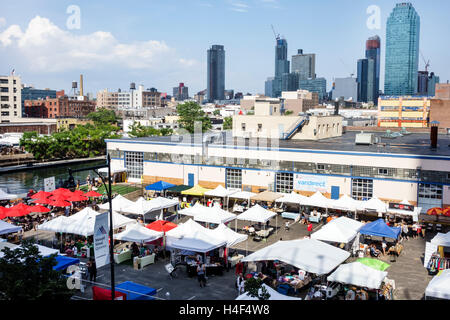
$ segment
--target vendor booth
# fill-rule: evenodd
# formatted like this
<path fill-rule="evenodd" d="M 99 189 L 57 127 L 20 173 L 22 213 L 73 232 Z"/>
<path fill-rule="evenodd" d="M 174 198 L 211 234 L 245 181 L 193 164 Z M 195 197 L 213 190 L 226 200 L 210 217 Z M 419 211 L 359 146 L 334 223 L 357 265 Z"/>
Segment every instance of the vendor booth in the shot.
<path fill-rule="evenodd" d="M 277 216 L 276 212 L 265 209 L 259 205 L 255 205 L 243 213 L 237 216 L 237 219 L 245 221 L 255 222 L 263 225 L 263 230 L 256 231 L 253 233 L 250 228 L 244 228 L 244 231 L 249 232 L 250 235 L 255 235 L 254 240 L 258 240 L 265 239 L 270 235 L 273 230 L 270 226 L 267 230 L 266 228 L 266 224 L 272 217 L 276 216 L 276 229 L 277 227 Z"/>
<path fill-rule="evenodd" d="M 18 232 L 22 230 L 22 227 L 10 224 L 6 222 L 0 220 L 0 235 L 12 233 Z"/>
<path fill-rule="evenodd" d="M 194 220 L 198 222 L 203 222 L 209 224 L 224 224 L 236 219 L 236 215 L 229 212 L 220 208 L 220 207 L 216 205 L 212 207 L 206 207 L 197 214 L 194 216 Z"/>
<path fill-rule="evenodd" d="M 383 219 L 379 219 L 375 221 L 367 224 L 363 226 L 360 230 L 360 234 L 363 235 L 373 237 L 386 238 L 394 240 L 394 245 L 390 246 L 388 250 L 388 254 L 392 256 L 392 261 L 394 261 L 395 257 L 398 257 L 403 249 L 403 245 L 397 242 L 399 236 L 401 232 L 401 227 L 389 227 Z M 361 249 L 363 252 L 367 251 L 365 247 Z"/>
<path fill-rule="evenodd" d="M 153 296 L 157 293 L 156 289 L 135 283 L 130 281 L 126 281 L 115 286 L 116 292 L 122 293 L 126 295 L 126 300 L 154 300 Z"/>
<path fill-rule="evenodd" d="M 155 231 L 145 227 L 138 224 L 131 225 L 127 225 L 125 230 L 121 232 L 114 235 L 114 239 L 122 241 L 128 241 L 140 243 L 144 243 L 153 241 L 163 237 L 164 233 Z"/>
<path fill-rule="evenodd" d="M 427 287 L 425 291 L 425 299 L 433 298 L 450 300 L 450 270 L 444 270 L 434 277 L 430 282 Z"/>
<path fill-rule="evenodd" d="M 360 229 L 365 225 L 360 222 L 344 217 L 340 217 L 332 220 L 316 232 L 311 235 L 312 240 L 313 239 L 330 242 L 347 244 L 354 240 L 358 234 Z"/>
<path fill-rule="evenodd" d="M 223 203 L 226 203 L 226 207 L 228 208 L 229 197 L 233 194 L 237 192 L 237 190 L 230 190 L 225 188 L 221 185 L 220 185 L 213 190 L 207 191 L 204 195 L 208 197 L 214 197 L 221 198 L 223 199 Z"/>
<path fill-rule="evenodd" d="M 425 265 L 428 270 L 430 274 L 435 275 L 440 271 L 450 269 L 450 232 L 446 233 L 438 233 L 430 242 L 430 244 L 427 243 L 427 247 L 432 248 L 431 254 L 428 261 L 424 261 L 427 263 Z M 425 254 L 425 259 L 427 259 L 427 254 Z"/>
<path fill-rule="evenodd" d="M 246 208 L 249 208 L 250 204 L 250 200 L 254 195 L 255 197 L 256 193 L 245 191 L 239 191 L 235 193 L 234 193 L 229 196 L 229 199 L 234 199 L 233 206 L 233 212 L 240 213 L 244 212 Z"/>
<path fill-rule="evenodd" d="M 160 180 L 162 181 L 159 181 L 150 185 L 147 185 L 145 188 L 146 191 L 154 191 L 158 192 L 165 193 L 165 191 L 171 188 L 177 186 L 175 185 L 167 182 Z"/>
<path fill-rule="evenodd" d="M 211 189 L 204 188 L 199 185 L 195 185 L 195 186 L 187 190 L 182 191 L 181 194 L 185 195 L 198 196 L 202 196 L 206 193 L 205 192 L 211 191 Z"/>
<path fill-rule="evenodd" d="M 125 208 L 134 204 L 134 202 L 120 195 L 118 195 L 113 199 L 112 200 L 112 210 L 120 213 L 123 212 L 124 208 Z M 109 202 L 107 202 L 103 204 L 98 205 L 101 210 L 108 210 L 110 209 Z"/>
<path fill-rule="evenodd" d="M 265 284 L 262 284 L 262 285 L 270 296 L 268 300 L 302 300 L 302 299 L 281 294 Z M 253 297 L 246 292 L 236 298 L 235 300 L 258 300 L 258 298 L 254 297 Z M 260 295 L 262 291 L 260 288 L 259 293 Z"/>

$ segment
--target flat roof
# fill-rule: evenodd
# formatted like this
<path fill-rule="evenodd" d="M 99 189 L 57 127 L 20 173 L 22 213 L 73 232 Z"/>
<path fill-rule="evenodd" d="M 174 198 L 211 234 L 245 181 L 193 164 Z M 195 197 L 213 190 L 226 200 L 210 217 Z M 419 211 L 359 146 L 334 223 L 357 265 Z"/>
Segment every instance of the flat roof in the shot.
<path fill-rule="evenodd" d="M 348 152 L 361 152 L 395 154 L 438 156 L 450 156 L 450 135 L 439 134 L 438 139 L 438 145 L 437 149 L 430 149 L 430 133 L 413 133 L 392 139 L 380 137 L 386 132 L 374 132 L 364 131 L 364 133 L 372 133 L 380 139 L 380 143 L 372 145 L 355 145 L 355 136 L 361 132 L 352 131 L 343 134 L 343 136 L 324 139 L 318 141 L 302 140 L 278 140 L 278 148 L 284 149 L 326 150 Z M 181 137 L 179 142 L 177 138 L 159 136 L 157 137 L 131 138 L 111 139 L 106 142 L 128 142 L 159 143 L 189 143 L 189 138 Z M 225 143 L 228 146 L 257 146 L 257 138 L 252 138 L 250 142 L 245 143 L 244 139 L 233 138 Z M 277 146 L 277 142 L 272 144 L 269 142 L 275 140 L 270 138 L 267 142 L 268 148 L 271 145 Z M 211 146 L 218 145 L 224 145 L 220 142 L 214 142 L 209 144 Z M 194 142 L 199 142 L 203 139 L 199 137 Z M 217 135 L 221 133 L 216 133 L 212 135 Z M 192 139 L 193 144 L 195 139 Z"/>

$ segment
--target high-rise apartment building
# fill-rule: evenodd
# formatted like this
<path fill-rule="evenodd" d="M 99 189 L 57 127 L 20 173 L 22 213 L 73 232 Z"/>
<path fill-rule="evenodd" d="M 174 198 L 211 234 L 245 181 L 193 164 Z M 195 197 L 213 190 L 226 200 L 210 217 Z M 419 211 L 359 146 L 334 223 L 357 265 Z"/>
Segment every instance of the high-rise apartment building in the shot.
<path fill-rule="evenodd" d="M 10 76 L 0 76 L 0 122 L 10 122 L 22 117 L 22 105 L 21 90 L 22 90 L 20 77 L 12 75 Z"/>
<path fill-rule="evenodd" d="M 300 79 L 309 79 L 309 78 L 313 79 L 316 77 L 315 70 L 316 54 L 303 54 L 303 50 L 299 49 L 297 55 L 292 55 L 292 65 L 291 69 L 293 73 L 298 73 Z"/>
<path fill-rule="evenodd" d="M 420 18 L 411 3 L 398 3 L 387 20 L 386 37 L 385 83 L 385 87 L 384 94 L 396 96 L 405 95 L 416 95 L 417 89 L 419 54 Z"/>
<path fill-rule="evenodd" d="M 225 53 L 224 46 L 220 45 L 213 45 L 207 52 L 207 99 L 211 102 L 218 100 L 224 100 L 225 86 Z"/>
<path fill-rule="evenodd" d="M 174 97 L 176 101 L 183 101 L 189 98 L 188 87 L 185 86 L 184 83 L 180 83 L 178 87 L 174 87 L 173 90 L 173 97 Z"/>
<path fill-rule="evenodd" d="M 317 92 L 319 96 L 319 100 L 322 101 L 326 98 L 327 94 L 326 89 L 326 79 L 324 78 L 317 78 L 313 79 L 300 79 L 299 82 L 299 89 L 311 91 L 309 92 Z"/>
<path fill-rule="evenodd" d="M 358 59 L 357 71 L 358 93 L 358 102 L 371 102 L 375 103 L 374 98 L 374 90 L 375 84 L 374 82 L 376 78 L 375 75 L 376 71 L 375 70 L 375 60 L 371 59 Z"/>
<path fill-rule="evenodd" d="M 273 79 L 271 84 L 266 84 L 266 86 L 272 87 L 272 93 L 268 96 L 275 97 L 280 97 L 283 89 L 283 75 L 289 74 L 290 70 L 290 63 L 288 60 L 288 48 L 287 39 L 278 38 L 276 39 L 275 56 L 275 75 Z"/>
<path fill-rule="evenodd" d="M 369 38 L 366 42 L 366 59 L 370 59 L 374 60 L 373 82 L 373 86 L 367 89 L 372 92 L 372 99 L 370 100 L 376 104 L 378 103 L 380 80 L 380 70 L 381 60 L 380 62 L 381 54 L 381 41 L 379 36 L 375 36 Z"/>

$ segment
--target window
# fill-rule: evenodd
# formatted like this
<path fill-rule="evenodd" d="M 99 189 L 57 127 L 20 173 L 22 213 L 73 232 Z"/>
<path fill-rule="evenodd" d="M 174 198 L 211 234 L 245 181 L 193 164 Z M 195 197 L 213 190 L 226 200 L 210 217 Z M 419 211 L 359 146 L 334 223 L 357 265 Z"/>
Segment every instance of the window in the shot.
<path fill-rule="evenodd" d="M 372 198 L 373 196 L 373 180 L 365 179 L 352 179 L 352 197 L 357 200 L 368 200 Z"/>
<path fill-rule="evenodd" d="M 276 192 L 287 193 L 291 193 L 293 190 L 293 183 L 294 177 L 293 173 L 277 173 L 276 176 Z"/>
<path fill-rule="evenodd" d="M 419 198 L 428 199 L 442 199 L 443 191 L 443 186 L 439 185 L 425 184 L 419 184 Z"/>
<path fill-rule="evenodd" d="M 140 179 L 142 178 L 143 170 L 143 153 L 141 152 L 126 152 L 125 155 L 126 155 L 125 160 L 125 167 L 127 168 L 128 176 L 131 178 L 136 179 Z"/>
<path fill-rule="evenodd" d="M 317 164 L 317 170 L 320 171 L 324 171 L 325 169 L 325 165 L 323 164 Z"/>
<path fill-rule="evenodd" d="M 226 187 L 230 189 L 242 189 L 242 170 L 238 169 L 226 169 Z"/>
<path fill-rule="evenodd" d="M 381 175 L 388 175 L 388 169 L 380 168 L 378 170 L 378 174 Z"/>

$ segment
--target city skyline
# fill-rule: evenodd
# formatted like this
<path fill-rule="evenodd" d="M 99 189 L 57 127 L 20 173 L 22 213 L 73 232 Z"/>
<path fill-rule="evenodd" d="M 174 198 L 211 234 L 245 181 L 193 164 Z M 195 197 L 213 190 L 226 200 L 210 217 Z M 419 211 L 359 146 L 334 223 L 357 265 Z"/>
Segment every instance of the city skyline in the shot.
<path fill-rule="evenodd" d="M 382 46 L 380 88 L 384 88 L 384 69 L 387 17 L 399 1 L 386 0 L 376 2 L 381 10 L 380 29 L 369 29 L 366 24 L 371 15 L 366 12 L 372 1 L 361 1 L 356 4 L 346 0 L 336 3 L 329 1 L 327 5 L 328 10 L 323 10 L 323 5 L 308 2 L 254 0 L 250 1 L 191 1 L 188 5 L 175 0 L 167 5 L 155 2 L 141 3 L 133 7 L 110 2 L 103 9 L 104 1 L 99 1 L 94 4 L 78 4 L 81 10 L 81 30 L 67 30 L 66 21 L 70 15 L 65 12 L 71 1 L 61 1 L 56 5 L 47 0 L 37 4 L 27 0 L 20 4 L 6 3 L 0 15 L 0 54 L 3 58 L 1 63 L 0 74 L 9 74 L 13 68 L 22 78 L 23 83 L 39 88 L 64 89 L 69 93 L 71 83 L 82 73 L 85 77 L 85 91 L 95 93 L 106 88 L 113 90 L 126 90 L 130 82 L 156 88 L 160 91 L 171 93 L 173 87 L 182 81 L 191 89 L 191 95 L 207 88 L 206 73 L 207 66 L 205 51 L 214 44 L 221 44 L 227 48 L 226 89 L 233 89 L 237 92 L 264 93 L 264 82 L 273 72 L 273 59 L 274 37 L 270 25 L 288 41 L 288 60 L 300 49 L 316 55 L 316 74 L 327 79 L 327 90 L 330 90 L 334 78 L 348 77 L 351 73 L 356 74 L 356 63 L 364 54 L 364 43 L 369 37 L 380 35 Z M 430 70 L 440 76 L 441 82 L 446 82 L 450 77 L 446 64 L 445 54 L 450 48 L 448 42 L 436 40 L 435 30 L 448 28 L 450 22 L 445 20 L 444 13 L 450 6 L 445 0 L 434 2 L 442 9 L 436 10 L 425 1 L 411 1 L 421 18 L 420 49 L 427 60 L 431 60 Z M 139 12 L 150 8 L 155 12 L 165 12 L 159 15 L 152 13 L 150 19 L 145 19 Z M 171 23 L 165 22 L 168 15 L 179 21 Z M 419 58 L 419 70 L 424 69 L 424 62 Z M 121 18 L 119 23 L 109 17 Z M 46 42 L 53 50 L 43 47 Z M 185 32 L 179 34 L 181 24 Z M 211 25 L 212 20 L 217 21 L 217 25 Z M 345 19 L 345 25 L 338 22 Z"/>

